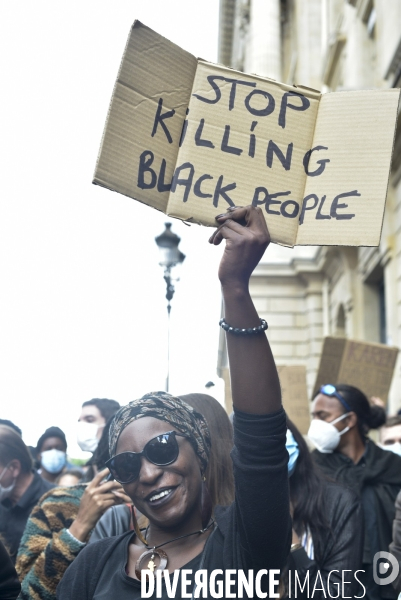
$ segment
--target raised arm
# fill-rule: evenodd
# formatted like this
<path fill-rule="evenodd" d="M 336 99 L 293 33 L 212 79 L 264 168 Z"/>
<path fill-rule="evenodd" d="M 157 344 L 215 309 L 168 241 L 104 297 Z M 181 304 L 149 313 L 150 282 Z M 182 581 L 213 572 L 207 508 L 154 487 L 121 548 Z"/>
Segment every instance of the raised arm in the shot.
<path fill-rule="evenodd" d="M 241 551 L 246 568 L 256 571 L 260 569 L 283 569 L 287 561 L 291 540 L 291 522 L 289 510 L 288 469 L 288 454 L 286 450 L 286 417 L 281 405 L 281 393 L 277 372 L 268 341 L 264 332 L 243 335 L 228 331 L 226 335 L 229 359 L 233 402 L 235 411 L 234 422 L 234 446 L 232 456 L 235 480 L 235 501 L 230 511 L 231 521 L 225 532 L 233 531 L 238 533 Z M 218 244 L 225 238 L 226 244 L 219 271 L 225 306 L 225 320 L 230 326 L 240 329 L 248 329 L 260 326 L 260 320 L 249 293 L 249 279 L 270 241 L 264 217 L 259 208 L 246 207 L 233 209 L 226 215 L 218 217 L 220 226 L 210 239 L 211 243 Z"/>
<path fill-rule="evenodd" d="M 226 246 L 220 265 L 219 272 L 224 302 L 226 323 L 235 328 L 244 329 L 254 328 L 261 324 L 249 292 L 249 278 L 262 257 L 270 241 L 270 237 L 262 210 L 249 206 L 229 209 L 228 213 L 217 217 L 219 227 L 209 241 L 217 246 L 225 238 Z M 279 410 L 281 406 L 281 391 L 275 364 L 268 341 L 264 333 L 249 335 L 238 335 L 229 332 L 226 337 L 230 368 L 233 405 L 236 409 L 253 414 L 267 414 Z"/>

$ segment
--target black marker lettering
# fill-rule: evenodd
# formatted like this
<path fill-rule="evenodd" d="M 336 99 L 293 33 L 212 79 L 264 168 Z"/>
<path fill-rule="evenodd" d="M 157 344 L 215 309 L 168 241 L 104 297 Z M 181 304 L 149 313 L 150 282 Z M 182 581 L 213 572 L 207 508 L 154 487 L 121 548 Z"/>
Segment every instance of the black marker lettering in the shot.
<path fill-rule="evenodd" d="M 326 195 L 323 195 L 316 215 L 316 220 L 320 220 L 331 219 L 330 215 L 326 215 L 322 214 L 322 210 L 326 199 Z"/>
<path fill-rule="evenodd" d="M 232 85 L 230 93 L 229 104 L 229 111 L 231 111 L 234 107 L 235 98 L 236 90 L 236 86 L 237 84 L 254 87 L 256 86 L 256 83 L 238 80 L 231 80 L 227 79 L 227 81 L 231 81 Z"/>
<path fill-rule="evenodd" d="M 252 206 L 265 205 L 265 209 L 267 213 L 271 214 L 280 215 L 280 211 L 276 211 L 269 209 L 273 205 L 280 205 L 281 201 L 273 200 L 276 198 L 281 196 L 285 196 L 290 195 L 291 191 L 269 194 L 268 190 L 262 186 L 255 188 L 254 196 L 252 202 Z M 260 194 L 264 195 L 264 199 L 259 199 Z"/>
<path fill-rule="evenodd" d="M 362 195 L 355 190 L 350 192 L 340 194 L 335 197 L 332 203 L 330 210 L 330 216 L 338 220 L 349 220 L 356 216 L 353 214 L 338 214 L 337 211 L 339 209 L 347 208 L 349 205 L 344 203 L 340 204 L 338 202 L 340 198 L 356 196 L 360 196 Z"/>
<path fill-rule="evenodd" d="M 236 183 L 229 184 L 222 188 L 223 179 L 223 175 L 221 175 L 218 180 L 215 190 L 213 198 L 213 205 L 218 208 L 219 197 L 222 196 L 230 206 L 235 206 L 235 204 L 227 194 L 227 192 L 236 188 Z"/>
<path fill-rule="evenodd" d="M 205 180 L 207 179 L 212 180 L 213 178 L 210 174 L 205 174 L 198 178 L 198 179 L 195 183 L 194 187 L 194 191 L 193 189 L 195 195 L 201 198 L 209 198 L 213 196 L 212 194 L 208 194 L 201 191 L 201 183 Z"/>
<path fill-rule="evenodd" d="M 249 156 L 253 158 L 255 155 L 256 142 L 256 138 L 255 134 L 251 133 L 250 136 L 248 155 Z M 253 132 L 258 122 L 253 120 L 250 131 Z"/>
<path fill-rule="evenodd" d="M 298 203 L 292 200 L 288 200 L 284 202 L 283 202 L 280 208 L 280 211 L 283 216 L 289 218 L 295 218 L 297 217 L 299 212 L 299 208 L 300 208 Z M 292 205 L 294 207 L 292 211 L 293 212 L 289 212 L 288 213 L 287 208 Z"/>
<path fill-rule="evenodd" d="M 226 124 L 224 134 L 221 146 L 221 150 L 224 152 L 230 153 L 232 154 L 239 155 L 244 151 L 241 149 L 236 147 L 230 146 L 228 144 L 230 132 L 230 126 Z"/>
<path fill-rule="evenodd" d="M 290 191 L 286 191 L 288 192 L 280 192 L 272 194 L 269 194 L 266 200 L 265 208 L 267 213 L 279 215 L 280 213 L 281 212 L 277 211 L 270 210 L 270 206 L 273 205 L 280 205 L 282 201 L 277 201 L 273 199 L 275 198 L 288 195 L 292 192 Z"/>
<path fill-rule="evenodd" d="M 213 149 L 215 147 L 213 143 L 210 141 L 205 139 L 201 139 L 201 137 L 203 130 L 205 120 L 201 119 L 197 130 L 195 136 L 195 144 L 198 146 L 203 146 L 208 147 Z"/>
<path fill-rule="evenodd" d="M 191 188 L 195 170 L 192 164 L 187 162 L 176 168 L 173 178 L 171 186 L 171 190 L 174 194 L 177 188 L 177 185 L 183 185 L 185 188 L 183 199 L 183 203 L 187 201 Z M 179 176 L 184 169 L 190 169 L 187 179 L 180 179 Z"/>
<path fill-rule="evenodd" d="M 173 143 L 173 141 L 170 133 L 164 122 L 164 119 L 170 118 L 174 116 L 175 110 L 168 111 L 163 114 L 161 114 L 163 104 L 163 100 L 164 99 L 160 98 L 158 103 L 158 107 L 156 113 L 152 133 L 151 135 L 153 138 L 157 131 L 157 128 L 159 124 L 161 125 L 169 143 Z"/>
<path fill-rule="evenodd" d="M 212 88 L 215 92 L 215 98 L 211 99 L 201 96 L 197 94 L 193 94 L 194 97 L 203 102 L 210 104 L 216 104 L 221 98 L 221 91 L 219 87 L 215 82 L 216 80 L 220 80 L 224 81 L 225 79 L 224 77 L 220 76 L 209 75 L 207 78 L 208 83 L 210 84 Z"/>
<path fill-rule="evenodd" d="M 273 154 L 276 154 L 282 165 L 287 171 L 290 170 L 291 164 L 292 155 L 293 147 L 293 143 L 290 143 L 287 148 L 286 157 L 283 153 L 279 147 L 271 140 L 270 140 L 268 145 L 266 157 L 266 163 L 268 167 L 272 168 L 273 158 Z"/>
<path fill-rule="evenodd" d="M 180 139 L 179 143 L 179 147 L 181 147 L 184 141 L 186 135 L 188 124 L 188 122 L 186 118 L 183 123 Z M 187 116 L 189 112 L 189 108 L 187 108 L 186 113 Z"/>
<path fill-rule="evenodd" d="M 274 111 L 275 107 L 275 101 L 273 96 L 267 92 L 260 90 L 254 90 L 245 98 L 245 106 L 249 112 L 253 115 L 258 116 L 268 116 Z M 263 109 L 255 109 L 250 106 L 250 102 L 252 97 L 258 94 L 269 100 L 267 106 Z"/>
<path fill-rule="evenodd" d="M 150 189 L 154 188 L 156 184 L 157 178 L 156 172 L 152 169 L 150 167 L 154 160 L 154 154 L 150 151 L 144 151 L 140 156 L 139 160 L 138 177 L 137 186 L 142 189 Z M 149 184 L 145 182 L 145 173 L 150 173 L 151 180 Z"/>
<path fill-rule="evenodd" d="M 299 223 L 301 225 L 303 224 L 306 210 L 311 210 L 315 209 L 317 205 L 319 200 L 317 195 L 313 194 L 310 194 L 303 199 L 302 207 L 301 209 Z M 310 199 L 313 199 L 314 202 L 313 205 L 308 207 L 307 204 Z"/>
<path fill-rule="evenodd" d="M 308 109 L 310 105 L 310 100 L 303 95 L 296 92 L 286 92 L 282 98 L 281 105 L 278 122 L 279 126 L 285 129 L 286 123 L 286 113 L 287 107 L 297 111 L 304 111 Z M 296 97 L 301 99 L 302 105 L 294 105 L 288 103 L 288 97 Z"/>
<path fill-rule="evenodd" d="M 215 92 L 215 98 L 211 99 L 205 97 L 197 94 L 193 94 L 194 97 L 203 102 L 210 104 L 216 104 L 221 98 L 221 91 L 219 87 L 215 82 L 218 81 L 224 81 L 232 84 L 230 92 L 229 101 L 229 110 L 231 111 L 234 107 L 236 88 L 237 84 L 249 86 L 256 87 L 256 83 L 238 80 L 221 76 L 211 75 L 207 77 L 207 80 Z"/>
<path fill-rule="evenodd" d="M 266 200 L 266 199 L 269 195 L 267 190 L 265 187 L 261 186 L 256 188 L 254 194 L 251 205 L 254 207 L 265 204 Z M 261 200 L 259 200 L 259 196 L 260 194 L 264 194 L 264 198 Z"/>
<path fill-rule="evenodd" d="M 164 180 L 165 180 L 166 160 L 162 159 L 160 171 L 157 186 L 157 190 L 160 192 L 170 191 L 171 187 L 171 183 L 167 184 Z"/>
<path fill-rule="evenodd" d="M 306 152 L 303 160 L 303 164 L 306 175 L 313 177 L 321 175 L 325 169 L 326 163 L 330 162 L 330 159 L 322 159 L 317 161 L 317 164 L 320 165 L 315 171 L 311 172 L 309 170 L 309 163 L 311 156 L 314 151 L 327 150 L 329 148 L 322 146 L 317 146 Z"/>

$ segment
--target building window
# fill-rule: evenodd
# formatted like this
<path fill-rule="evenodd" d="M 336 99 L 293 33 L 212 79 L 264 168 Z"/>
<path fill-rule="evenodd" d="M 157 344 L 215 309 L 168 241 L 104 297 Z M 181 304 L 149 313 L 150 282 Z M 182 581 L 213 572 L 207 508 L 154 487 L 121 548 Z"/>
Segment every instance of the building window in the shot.
<path fill-rule="evenodd" d="M 340 304 L 337 315 L 335 332 L 335 336 L 338 337 L 346 337 L 346 316 L 343 304 Z"/>
<path fill-rule="evenodd" d="M 387 344 L 386 300 L 384 276 L 384 269 L 378 264 L 365 280 L 364 291 L 364 335 L 366 340 L 379 343 Z"/>

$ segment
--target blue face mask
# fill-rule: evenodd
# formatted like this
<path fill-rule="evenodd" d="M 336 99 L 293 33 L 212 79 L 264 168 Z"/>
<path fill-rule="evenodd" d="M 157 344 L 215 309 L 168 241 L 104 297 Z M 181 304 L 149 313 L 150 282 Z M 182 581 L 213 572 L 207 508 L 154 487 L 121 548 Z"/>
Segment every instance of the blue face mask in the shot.
<path fill-rule="evenodd" d="M 293 436 L 292 432 L 287 428 L 286 441 L 286 448 L 288 452 L 289 456 L 288 465 L 288 476 L 291 477 L 295 470 L 296 464 L 299 454 L 299 448 L 297 443 Z"/>
<path fill-rule="evenodd" d="M 60 473 L 66 464 L 66 453 L 56 449 L 46 451 L 42 452 L 41 457 L 41 464 L 44 469 L 50 473 L 55 474 Z"/>

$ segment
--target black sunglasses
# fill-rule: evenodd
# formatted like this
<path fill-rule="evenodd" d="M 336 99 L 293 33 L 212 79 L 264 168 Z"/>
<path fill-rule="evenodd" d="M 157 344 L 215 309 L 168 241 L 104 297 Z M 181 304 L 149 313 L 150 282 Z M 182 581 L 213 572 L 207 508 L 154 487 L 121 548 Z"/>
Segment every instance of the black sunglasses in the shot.
<path fill-rule="evenodd" d="M 176 461 L 179 454 L 179 447 L 175 436 L 188 437 L 175 431 L 169 431 L 149 440 L 141 452 L 124 452 L 117 455 L 108 460 L 105 464 L 108 467 L 113 478 L 123 485 L 134 481 L 138 478 L 141 467 L 141 457 L 143 456 L 150 462 L 158 466 L 166 466 Z"/>

